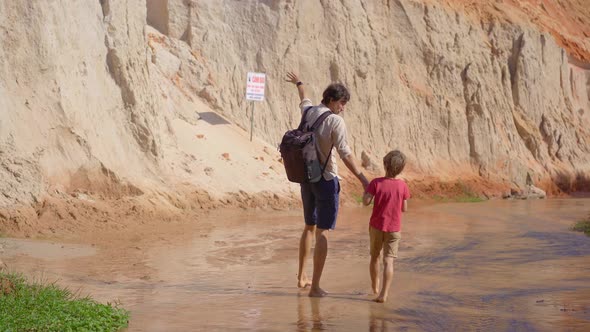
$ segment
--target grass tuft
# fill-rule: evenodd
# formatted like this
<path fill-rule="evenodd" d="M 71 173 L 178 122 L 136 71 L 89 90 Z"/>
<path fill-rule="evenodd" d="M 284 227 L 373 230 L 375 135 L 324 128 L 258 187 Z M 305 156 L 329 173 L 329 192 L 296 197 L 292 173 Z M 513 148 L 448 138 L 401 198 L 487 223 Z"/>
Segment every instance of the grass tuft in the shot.
<path fill-rule="evenodd" d="M 588 236 L 590 236 L 590 219 L 587 220 L 579 221 L 572 227 L 573 232 L 574 231 L 577 231 L 585 233 Z"/>
<path fill-rule="evenodd" d="M 359 195 L 355 193 L 353 193 L 352 196 L 355 201 L 356 202 L 360 204 L 362 204 L 363 200 L 362 198 L 362 194 L 360 195 Z"/>
<path fill-rule="evenodd" d="M 434 195 L 433 197 L 436 201 L 443 202 L 452 202 L 473 203 L 486 201 L 486 199 L 481 197 L 477 194 L 467 185 L 460 181 L 455 183 L 454 187 L 450 190 L 449 197 L 444 196 L 440 195 Z"/>
<path fill-rule="evenodd" d="M 89 297 L 81 297 L 67 289 L 62 288 L 53 283 L 30 283 L 20 274 L 0 272 L 0 331 L 117 331 L 128 326 L 129 312 L 117 306 L 100 304 Z"/>

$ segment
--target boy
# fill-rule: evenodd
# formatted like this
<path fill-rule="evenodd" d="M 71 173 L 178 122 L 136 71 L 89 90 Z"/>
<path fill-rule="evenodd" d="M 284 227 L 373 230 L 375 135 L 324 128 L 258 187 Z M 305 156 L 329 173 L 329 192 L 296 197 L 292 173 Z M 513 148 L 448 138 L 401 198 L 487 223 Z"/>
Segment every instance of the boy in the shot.
<path fill-rule="evenodd" d="M 385 177 L 377 178 L 371 181 L 363 197 L 363 205 L 369 205 L 374 198 L 374 205 L 369 227 L 370 239 L 370 271 L 373 293 L 377 294 L 379 290 L 379 281 L 378 276 L 380 255 L 383 248 L 383 259 L 384 265 L 382 286 L 378 296 L 374 301 L 380 303 L 386 303 L 393 275 L 393 262 L 397 255 L 399 243 L 401 236 L 401 222 L 402 212 L 407 212 L 407 201 L 410 196 L 409 190 L 405 182 L 397 177 L 405 167 L 406 159 L 405 155 L 398 150 L 390 151 L 383 159 L 383 163 L 386 172 Z"/>

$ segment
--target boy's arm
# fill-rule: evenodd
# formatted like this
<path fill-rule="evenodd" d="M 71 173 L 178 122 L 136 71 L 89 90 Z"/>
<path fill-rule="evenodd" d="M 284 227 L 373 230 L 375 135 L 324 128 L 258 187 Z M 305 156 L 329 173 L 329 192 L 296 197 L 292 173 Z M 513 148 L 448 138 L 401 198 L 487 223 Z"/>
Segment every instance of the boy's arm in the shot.
<path fill-rule="evenodd" d="M 403 181 L 403 186 L 404 190 L 403 197 L 404 198 L 402 206 L 402 212 L 406 212 L 408 208 L 408 205 L 407 200 L 411 197 L 410 194 L 409 190 L 406 183 L 405 178 Z"/>
<path fill-rule="evenodd" d="M 371 194 L 367 192 L 365 192 L 363 196 L 363 204 L 366 206 L 368 206 L 371 202 L 372 201 L 374 196 Z"/>
<path fill-rule="evenodd" d="M 287 80 L 285 81 L 295 84 L 298 90 L 300 101 L 302 101 L 306 98 L 305 96 L 305 92 L 303 87 L 303 83 L 299 80 L 298 75 L 293 72 L 288 72 L 287 75 Z"/>

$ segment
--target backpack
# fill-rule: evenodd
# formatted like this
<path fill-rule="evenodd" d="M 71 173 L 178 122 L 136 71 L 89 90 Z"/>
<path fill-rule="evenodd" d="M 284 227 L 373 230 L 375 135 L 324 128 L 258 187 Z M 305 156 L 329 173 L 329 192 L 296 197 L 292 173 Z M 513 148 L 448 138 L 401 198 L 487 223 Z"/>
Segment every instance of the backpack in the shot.
<path fill-rule="evenodd" d="M 316 138 L 314 132 L 324 120 L 326 118 L 333 113 L 331 111 L 325 112 L 315 121 L 311 127 L 305 126 L 307 113 L 312 107 L 310 106 L 304 110 L 300 124 L 298 128 L 286 132 L 283 137 L 279 148 L 288 179 L 292 182 L 299 183 L 316 183 L 321 179 L 331 155 L 331 150 L 323 166 L 321 166 L 315 144 Z"/>

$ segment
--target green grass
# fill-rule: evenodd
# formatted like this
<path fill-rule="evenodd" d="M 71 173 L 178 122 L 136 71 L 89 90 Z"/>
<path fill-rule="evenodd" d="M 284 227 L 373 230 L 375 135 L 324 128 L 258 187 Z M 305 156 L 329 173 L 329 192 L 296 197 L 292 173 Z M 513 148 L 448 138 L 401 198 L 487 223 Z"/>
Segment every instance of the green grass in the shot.
<path fill-rule="evenodd" d="M 357 202 L 357 203 L 362 204 L 362 195 L 354 194 L 352 194 L 353 199 Z"/>
<path fill-rule="evenodd" d="M 0 272 L 0 331 L 117 331 L 128 326 L 129 312 L 110 304 L 100 304 L 88 297 L 80 297 L 66 289 L 59 287 L 54 283 L 41 284 L 28 282 L 22 275 L 13 273 Z"/>
<path fill-rule="evenodd" d="M 450 197 L 448 197 L 437 195 L 432 196 L 436 201 L 443 202 L 452 202 L 471 203 L 482 202 L 487 200 L 481 197 L 474 193 L 470 187 L 462 182 L 458 181 L 454 186 L 455 190 L 450 191 L 453 193 L 459 192 L 459 194 L 453 195 L 452 193 Z"/>
<path fill-rule="evenodd" d="M 573 231 L 577 231 L 585 233 L 588 236 L 590 236 L 590 218 L 589 220 L 585 220 L 577 222 L 572 228 Z"/>
<path fill-rule="evenodd" d="M 359 194 L 361 195 L 356 194 L 352 194 L 353 199 L 360 205 L 364 205 L 363 202 L 363 195 L 365 194 Z M 371 200 L 370 204 L 367 206 L 373 206 L 374 204 L 374 200 Z"/>

